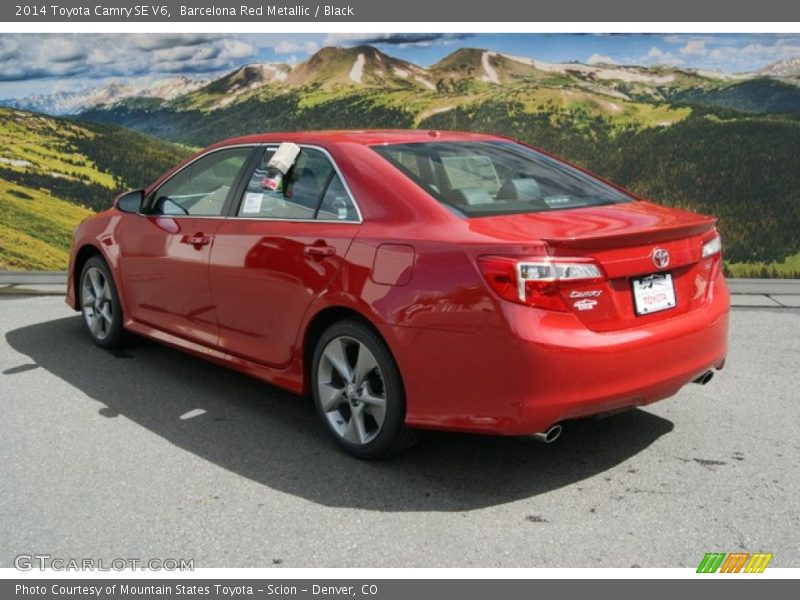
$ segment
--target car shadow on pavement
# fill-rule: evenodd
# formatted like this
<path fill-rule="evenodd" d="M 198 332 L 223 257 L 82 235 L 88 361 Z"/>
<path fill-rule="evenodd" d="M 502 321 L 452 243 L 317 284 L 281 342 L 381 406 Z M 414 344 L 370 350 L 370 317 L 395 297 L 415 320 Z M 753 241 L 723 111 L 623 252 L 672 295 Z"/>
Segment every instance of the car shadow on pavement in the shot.
<path fill-rule="evenodd" d="M 349 457 L 338 450 L 317 421 L 311 401 L 147 340 L 136 340 L 125 351 L 108 352 L 94 346 L 85 333 L 78 315 L 19 328 L 6 334 L 8 344 L 46 370 L 105 406 L 97 412 L 108 419 L 124 416 L 185 451 L 273 489 L 330 507 L 348 507 L 382 511 L 466 511 L 528 498 L 593 477 L 635 456 L 673 428 L 672 422 L 639 409 L 604 419 L 568 423 L 559 442 L 546 446 L 528 439 L 427 432 L 419 446 L 402 456 L 383 462 L 363 462 Z M 13 377 L 17 373 L 12 369 L 0 377 Z"/>

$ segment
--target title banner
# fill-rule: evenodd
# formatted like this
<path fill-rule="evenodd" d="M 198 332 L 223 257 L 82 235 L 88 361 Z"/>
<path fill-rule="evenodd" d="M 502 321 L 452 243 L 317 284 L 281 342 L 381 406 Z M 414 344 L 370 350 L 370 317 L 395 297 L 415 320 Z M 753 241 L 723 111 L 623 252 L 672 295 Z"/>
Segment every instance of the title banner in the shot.
<path fill-rule="evenodd" d="M 800 22 L 800 4 L 781 0 L 742 1 L 676 0 L 666 3 L 647 3 L 640 0 L 562 0 L 558 2 L 521 2 L 517 0 L 464 0 L 448 2 L 431 2 L 427 0 L 404 0 L 400 2 L 382 2 L 375 0 L 351 0 L 347 2 L 310 3 L 306 2 L 278 4 L 255 0 L 232 1 L 218 0 L 157 0 L 147 4 L 139 0 L 46 0 L 27 2 L 0 3 L 0 22 L 178 22 L 412 22 L 638 22 Z"/>

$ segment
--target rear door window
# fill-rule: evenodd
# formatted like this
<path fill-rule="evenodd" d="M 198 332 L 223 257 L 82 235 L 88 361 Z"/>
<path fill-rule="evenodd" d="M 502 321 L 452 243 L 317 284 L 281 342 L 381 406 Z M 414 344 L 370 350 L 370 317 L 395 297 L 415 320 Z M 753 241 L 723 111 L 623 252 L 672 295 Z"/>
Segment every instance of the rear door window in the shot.
<path fill-rule="evenodd" d="M 350 221 L 358 219 L 358 214 L 352 199 L 330 160 L 323 151 L 311 148 L 302 148 L 293 166 L 284 177 L 282 186 L 272 191 L 266 186 L 267 166 L 277 148 L 268 148 L 249 180 L 237 212 L 238 217 L 292 220 L 337 220 Z"/>

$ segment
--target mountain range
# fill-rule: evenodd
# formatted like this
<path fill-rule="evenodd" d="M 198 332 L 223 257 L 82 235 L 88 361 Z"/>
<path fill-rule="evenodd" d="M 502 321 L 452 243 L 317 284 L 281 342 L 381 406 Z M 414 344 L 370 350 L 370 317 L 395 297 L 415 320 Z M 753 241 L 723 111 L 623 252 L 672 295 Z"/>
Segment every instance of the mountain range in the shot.
<path fill-rule="evenodd" d="M 41 253 L 28 238 L 41 230 L 61 254 L 51 248 L 47 265 L 55 265 L 68 247 L 68 228 L 61 232 L 29 226 L 24 215 L 54 198 L 95 211 L 108 205 L 115 189 L 144 186 L 189 150 L 229 137 L 253 132 L 342 128 L 417 128 L 474 130 L 511 136 L 564 157 L 653 200 L 719 216 L 728 272 L 739 276 L 800 276 L 800 60 L 784 60 L 749 74 L 728 74 L 673 67 L 546 62 L 480 48 L 460 48 L 430 67 L 417 66 L 368 46 L 323 49 L 298 65 L 249 63 L 208 82 L 173 79 L 142 86 L 103 88 L 56 99 L 39 98 L 23 107 L 46 112 L 69 112 L 68 119 L 2 108 L 0 114 L 0 214 L 13 209 L 13 226 L 0 231 L 0 265 L 42 267 Z"/>
<path fill-rule="evenodd" d="M 147 97 L 157 98 L 162 101 L 168 101 L 201 88 L 210 83 L 205 80 L 192 80 L 186 77 L 171 77 L 157 80 L 147 84 L 139 85 L 115 82 L 100 86 L 88 87 L 78 91 L 47 94 L 35 94 L 15 99 L 0 99 L 0 106 L 34 111 L 54 115 L 74 115 L 89 109 L 111 105 L 130 98 Z"/>
<path fill-rule="evenodd" d="M 93 109 L 121 106 L 147 99 L 149 107 L 214 110 L 262 93 L 316 86 L 326 90 L 349 88 L 412 89 L 442 92 L 464 89 L 472 84 L 504 85 L 528 79 L 546 83 L 569 83 L 592 92 L 624 99 L 679 100 L 689 95 L 695 103 L 700 95 L 706 94 L 715 99 L 712 103 L 726 105 L 721 96 L 735 96 L 737 86 L 758 80 L 770 80 L 778 86 L 800 86 L 800 57 L 781 60 L 753 72 L 732 74 L 699 69 L 658 66 L 645 67 L 633 65 L 566 63 L 552 63 L 479 48 L 460 48 L 430 67 L 422 67 L 388 55 L 373 47 L 361 46 L 352 48 L 323 48 L 305 61 L 294 65 L 279 63 L 261 63 L 245 65 L 214 80 L 192 80 L 186 77 L 171 77 L 140 85 L 116 82 L 72 92 L 32 95 L 20 98 L 0 100 L 0 105 L 58 115 L 75 115 Z"/>

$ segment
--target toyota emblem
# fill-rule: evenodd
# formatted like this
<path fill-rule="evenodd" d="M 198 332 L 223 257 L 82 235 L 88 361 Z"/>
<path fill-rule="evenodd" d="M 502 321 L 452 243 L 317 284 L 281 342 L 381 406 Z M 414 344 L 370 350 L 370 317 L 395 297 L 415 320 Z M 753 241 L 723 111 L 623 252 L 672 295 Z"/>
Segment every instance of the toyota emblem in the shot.
<path fill-rule="evenodd" d="M 661 269 L 667 267 L 670 261 L 670 257 L 669 253 L 666 249 L 660 248 L 655 248 L 652 253 L 652 259 L 655 266 Z"/>

